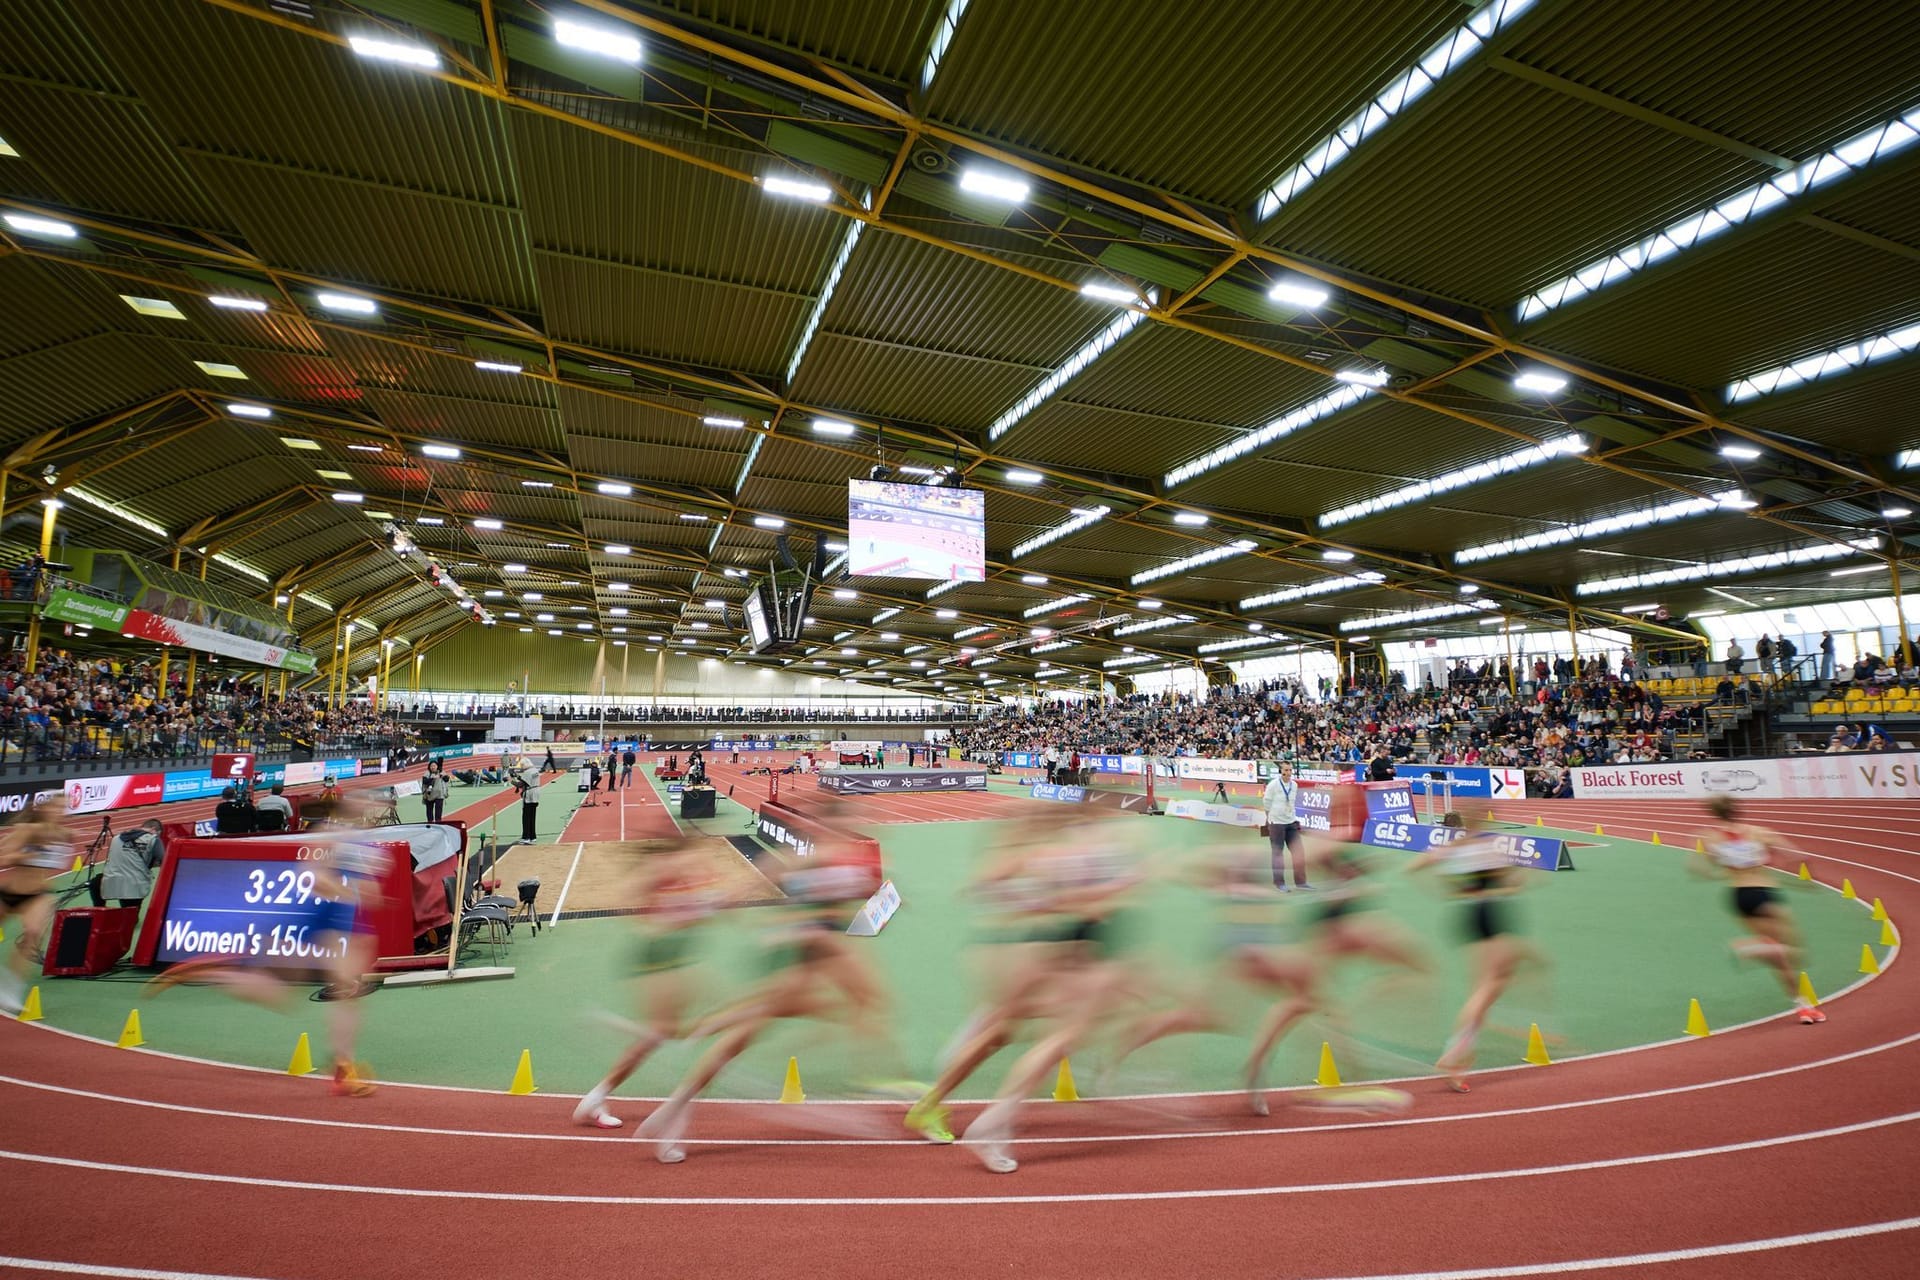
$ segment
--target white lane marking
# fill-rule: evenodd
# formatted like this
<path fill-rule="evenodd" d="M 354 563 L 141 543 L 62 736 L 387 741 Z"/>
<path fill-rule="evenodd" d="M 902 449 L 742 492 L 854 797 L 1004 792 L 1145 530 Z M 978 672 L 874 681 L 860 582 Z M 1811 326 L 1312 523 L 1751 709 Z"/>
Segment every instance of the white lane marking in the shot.
<path fill-rule="evenodd" d="M 1614 1257 L 1575 1259 L 1512 1266 L 1345 1277 L 1337 1280 L 1506 1280 L 1510 1278 L 1628 1268 L 1766 1252 L 1920 1229 L 1920 1217 L 1915 1217 L 1770 1238 Z"/>
<path fill-rule="evenodd" d="M 258 1280 L 258 1278 L 210 1273 L 159 1269 L 135 1268 L 62 1261 L 0 1256 L 0 1268 L 97 1277 L 108 1277 L 114 1280 Z"/>
<path fill-rule="evenodd" d="M 1355 1181 L 1216 1188 L 1187 1188 L 1155 1191 L 988 1196 L 708 1197 L 680 1196 L 627 1196 L 376 1186 L 259 1178 L 93 1161 L 0 1149 L 0 1159 L 88 1171 L 228 1185 L 404 1198 L 633 1206 L 812 1207 L 972 1206 L 1209 1200 L 1370 1191 L 1527 1179 L 1732 1155 L 1853 1135 L 1920 1121 L 1920 1110 L 1846 1125 L 1715 1146 L 1543 1166 Z"/>
<path fill-rule="evenodd" d="M 547 927 L 552 928 L 556 926 L 561 914 L 567 894 L 573 882 L 584 848 L 584 842 L 579 842 L 566 879 L 562 887 Z"/>
<path fill-rule="evenodd" d="M 1849 1062 L 1920 1042 L 1920 1031 L 1898 1039 L 1814 1061 L 1678 1086 L 1463 1114 L 1443 1114 L 1299 1126 L 1013 1138 L 1020 1144 L 1043 1145 L 1286 1136 L 1341 1131 L 1409 1127 L 1536 1115 L 1657 1099 L 1773 1079 Z M 388 1124 L 226 1110 L 106 1093 L 0 1075 L 0 1084 L 78 1098 L 202 1116 L 376 1132 L 512 1140 L 606 1142 L 605 1136 L 563 1132 L 531 1133 Z M 732 1146 L 922 1146 L 923 1139 L 812 1139 L 688 1138 L 687 1143 Z M 728 1099 L 734 1105 L 779 1106 L 767 1100 Z M 659 1099 L 614 1099 L 618 1101 L 655 1102 Z M 1303 1092 L 1315 1086 L 1305 1087 L 1274 1092 Z M 575 1095 L 547 1095 L 563 1101 Z M 825 1106 L 860 1104 L 816 1103 Z"/>

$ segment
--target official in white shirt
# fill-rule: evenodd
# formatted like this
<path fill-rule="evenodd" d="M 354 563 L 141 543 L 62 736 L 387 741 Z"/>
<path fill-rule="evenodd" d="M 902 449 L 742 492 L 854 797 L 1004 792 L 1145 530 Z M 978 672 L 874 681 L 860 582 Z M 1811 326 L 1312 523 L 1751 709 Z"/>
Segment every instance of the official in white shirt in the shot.
<path fill-rule="evenodd" d="M 536 841 L 537 812 L 541 794 L 541 774 L 528 759 L 523 758 L 515 779 L 520 790 L 522 825 L 522 842 L 531 844 Z"/>
<path fill-rule="evenodd" d="M 1292 762 L 1281 762 L 1278 775 L 1266 787 L 1263 798 L 1267 821 L 1263 829 L 1269 838 L 1274 884 L 1283 892 L 1288 890 L 1285 868 L 1287 850 L 1291 848 L 1294 888 L 1307 891 L 1311 887 L 1306 880 L 1306 859 L 1300 819 L 1296 807 L 1298 788 Z"/>

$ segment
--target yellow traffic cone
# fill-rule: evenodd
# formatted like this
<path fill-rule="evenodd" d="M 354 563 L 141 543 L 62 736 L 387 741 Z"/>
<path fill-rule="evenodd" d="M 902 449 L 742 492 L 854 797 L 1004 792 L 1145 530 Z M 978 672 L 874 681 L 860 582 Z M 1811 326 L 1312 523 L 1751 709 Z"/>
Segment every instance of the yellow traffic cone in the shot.
<path fill-rule="evenodd" d="M 1696 840 L 1695 853 L 1705 853 L 1704 839 L 1697 837 Z"/>
<path fill-rule="evenodd" d="M 1857 895 L 1851 883 L 1850 879 L 1843 878 L 1842 895 L 1845 900 L 1853 901 L 1857 899 Z"/>
<path fill-rule="evenodd" d="M 84 861 L 81 855 L 76 854 L 69 870 L 69 874 L 76 874 L 82 872 L 84 865 Z"/>
<path fill-rule="evenodd" d="M 1052 1096 L 1056 1102 L 1076 1102 L 1080 1100 L 1071 1070 L 1069 1059 L 1061 1058 L 1055 1086 Z"/>
<path fill-rule="evenodd" d="M 1685 1031 L 1687 1035 L 1703 1037 L 1711 1034 L 1702 1009 L 1697 998 L 1690 999 L 1690 1004 Z"/>
<path fill-rule="evenodd" d="M 1858 972 L 1865 975 L 1873 975 L 1880 973 L 1880 967 L 1870 944 L 1863 944 Z"/>
<path fill-rule="evenodd" d="M 1527 1063 L 1534 1065 L 1550 1065 L 1551 1061 L 1537 1023 L 1532 1023 L 1530 1027 L 1527 1047 L 1524 1059 Z"/>
<path fill-rule="evenodd" d="M 518 1062 L 509 1091 L 510 1095 L 529 1095 L 536 1091 L 530 1049 L 523 1049 Z"/>
<path fill-rule="evenodd" d="M 314 1070 L 308 1034 L 303 1032 L 300 1035 L 287 1069 L 287 1074 L 297 1076 L 311 1074 Z"/>
<path fill-rule="evenodd" d="M 1897 937 L 1890 920 L 1883 920 L 1880 938 L 1880 945 L 1890 947 L 1897 944 Z"/>
<path fill-rule="evenodd" d="M 1544 827 L 1543 817 L 1540 815 L 1536 815 L 1535 824 L 1536 827 Z"/>
<path fill-rule="evenodd" d="M 1880 898 L 1874 897 L 1871 918 L 1876 921 L 1884 921 L 1888 920 L 1888 915 Z"/>
<path fill-rule="evenodd" d="M 1652 833 L 1651 844 L 1659 847 L 1662 843 L 1660 833 L 1656 831 Z"/>
<path fill-rule="evenodd" d="M 1801 971 L 1798 980 L 1798 994 L 1810 1007 L 1818 1007 L 1820 1002 L 1811 983 L 1808 975 L 1805 971 Z"/>
<path fill-rule="evenodd" d="M 31 988 L 25 1001 L 22 1010 L 18 1016 L 18 1020 L 24 1022 L 38 1021 L 43 1019 L 43 1015 L 39 987 L 36 985 Z"/>
<path fill-rule="evenodd" d="M 1594 830 L 1594 834 L 1597 836 L 1603 835 L 1604 833 L 1602 826 L 1596 822 Z"/>
<path fill-rule="evenodd" d="M 1329 1042 L 1323 1041 L 1316 1084 L 1324 1088 L 1335 1088 L 1341 1086 L 1341 1081 Z"/>
<path fill-rule="evenodd" d="M 1811 881 L 1812 877 L 1806 863 L 1802 862 L 1799 866 L 1798 873 L 1798 878 L 1804 881 Z"/>
<path fill-rule="evenodd" d="M 117 1047 L 124 1048 L 140 1047 L 144 1042 L 138 1009 L 130 1011 L 117 1042 Z"/>
<path fill-rule="evenodd" d="M 783 1103 L 804 1103 L 805 1097 L 801 1083 L 796 1057 L 790 1056 L 779 1101 Z"/>

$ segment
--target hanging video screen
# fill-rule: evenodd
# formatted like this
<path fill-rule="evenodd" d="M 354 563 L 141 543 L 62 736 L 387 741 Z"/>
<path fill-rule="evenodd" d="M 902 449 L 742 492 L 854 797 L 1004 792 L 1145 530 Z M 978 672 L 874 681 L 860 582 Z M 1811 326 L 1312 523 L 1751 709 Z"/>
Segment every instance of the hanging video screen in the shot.
<path fill-rule="evenodd" d="M 948 581 L 982 581 L 985 568 L 985 500 L 983 491 L 851 479 L 849 496 L 848 571 L 853 575 Z"/>

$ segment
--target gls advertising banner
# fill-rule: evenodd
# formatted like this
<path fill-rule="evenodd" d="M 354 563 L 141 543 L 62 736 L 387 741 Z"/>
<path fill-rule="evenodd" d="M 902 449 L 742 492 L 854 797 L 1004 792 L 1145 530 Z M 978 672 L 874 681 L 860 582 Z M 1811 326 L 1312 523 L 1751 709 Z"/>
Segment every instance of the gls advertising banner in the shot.
<path fill-rule="evenodd" d="M 1463 828 L 1441 827 L 1387 820 L 1368 820 L 1362 842 L 1377 847 L 1415 852 L 1465 839 L 1470 833 Z M 1523 835 L 1492 834 L 1488 837 L 1499 844 L 1511 865 L 1546 871 L 1574 870 L 1564 842 L 1556 839 Z"/>

